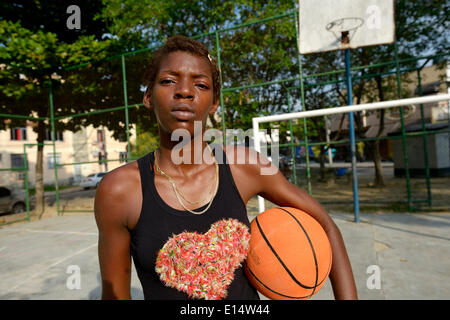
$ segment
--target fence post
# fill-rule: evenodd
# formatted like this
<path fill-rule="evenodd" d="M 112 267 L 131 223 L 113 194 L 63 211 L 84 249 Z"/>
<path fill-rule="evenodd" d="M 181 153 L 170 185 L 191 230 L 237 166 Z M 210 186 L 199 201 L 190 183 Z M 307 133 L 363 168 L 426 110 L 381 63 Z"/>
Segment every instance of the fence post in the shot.
<path fill-rule="evenodd" d="M 429 163 L 428 150 L 427 135 L 425 134 L 426 130 L 425 118 L 424 113 L 424 105 L 420 104 L 421 119 L 422 127 L 424 150 L 425 171 L 426 173 L 427 196 L 427 198 L 428 206 L 432 207 L 432 199 L 430 181 L 430 172 Z M 418 86 L 419 96 L 423 96 L 422 86 L 421 79 L 421 69 L 417 69 Z"/>
<path fill-rule="evenodd" d="M 353 202 L 354 206 L 355 222 L 359 222 L 359 216 L 360 212 L 359 205 L 358 182 L 357 174 L 356 155 L 355 129 L 354 126 L 354 115 L 353 111 L 348 113 L 349 119 L 349 125 L 350 147 L 351 154 L 352 170 Z M 353 105 L 352 86 L 352 80 L 350 64 L 350 49 L 346 49 L 345 52 L 346 78 L 348 106 Z"/>
<path fill-rule="evenodd" d="M 220 103 L 222 114 L 222 127 L 223 141 L 223 145 L 227 144 L 226 143 L 226 131 L 225 126 L 226 128 L 225 119 L 225 109 L 223 95 L 223 89 L 222 91 L 223 85 L 223 80 L 221 66 L 221 59 L 220 50 L 221 52 L 220 43 L 219 32 L 217 29 L 215 32 L 215 37 L 217 56 L 217 63 L 219 70 L 220 84 L 221 88 L 220 93 Z"/>
<path fill-rule="evenodd" d="M 293 176 L 293 181 L 296 186 L 297 184 L 297 178 L 295 160 L 295 155 L 294 142 L 294 138 L 292 120 L 289 120 L 290 139 L 290 143 L 289 143 L 291 151 L 291 155 L 293 162 L 292 172 Z M 290 90 L 289 87 L 287 91 L 288 107 L 288 113 L 292 113 L 291 106 L 292 104 L 290 96 Z"/>
<path fill-rule="evenodd" d="M 294 14 L 295 20 L 295 35 L 297 51 L 297 58 L 299 66 L 299 77 L 300 83 L 301 99 L 302 111 L 306 111 L 303 75 L 302 66 L 300 53 L 300 49 L 298 45 L 298 34 L 299 34 L 298 30 L 299 26 L 298 21 L 298 13 Z M 309 146 L 308 142 L 307 123 L 305 117 L 303 120 L 304 135 L 305 145 L 306 168 L 307 182 L 307 187 L 309 195 L 312 195 L 311 178 L 310 166 L 309 161 Z M 295 157 L 293 159 L 293 165 L 296 166 Z"/>
<path fill-rule="evenodd" d="M 122 74 L 123 86 L 123 90 L 125 109 L 125 119 L 126 127 L 127 147 L 127 163 L 130 156 L 131 152 L 130 138 L 129 129 L 129 123 L 128 102 L 127 89 L 126 70 L 125 57 L 123 53 L 121 56 Z"/>
<path fill-rule="evenodd" d="M 410 213 L 414 210 L 413 209 L 410 180 L 409 166 L 407 150 L 406 141 L 406 133 L 404 120 L 404 116 L 403 107 L 399 107 L 401 120 L 402 145 L 403 149 L 404 160 L 405 168 L 405 174 L 407 185 L 408 209 Z M 402 91 L 401 84 L 400 71 L 398 55 L 398 46 L 395 40 L 394 45 L 396 71 L 397 85 L 398 95 L 398 99 L 402 99 Z"/>
<path fill-rule="evenodd" d="M 23 145 L 24 151 L 23 149 L 24 155 L 24 169 L 25 169 L 24 173 L 24 177 L 25 197 L 25 201 L 27 216 L 26 220 L 28 221 L 32 220 L 30 218 L 30 208 L 29 193 L 28 164 L 27 154 L 26 150 L 27 144 L 25 144 Z"/>
<path fill-rule="evenodd" d="M 58 171 L 58 167 L 56 159 L 56 154 L 55 131 L 55 120 L 54 113 L 53 92 L 53 88 L 51 76 L 50 75 L 49 86 L 49 97 L 50 111 L 51 133 L 52 142 L 53 154 L 53 162 L 55 181 L 55 191 L 57 210 L 57 215 L 59 216 L 60 214 L 59 191 L 58 174 L 57 169 Z"/>

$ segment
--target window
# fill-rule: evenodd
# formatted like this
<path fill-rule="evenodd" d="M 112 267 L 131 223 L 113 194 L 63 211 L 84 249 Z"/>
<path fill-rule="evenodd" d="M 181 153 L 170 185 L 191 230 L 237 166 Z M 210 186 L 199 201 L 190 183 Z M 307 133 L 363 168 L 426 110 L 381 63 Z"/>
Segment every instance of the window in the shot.
<path fill-rule="evenodd" d="M 97 130 L 97 142 L 104 142 L 104 131 L 102 130 Z"/>
<path fill-rule="evenodd" d="M 27 140 L 26 127 L 22 127 L 18 128 L 11 128 L 10 131 L 10 139 L 13 140 L 22 141 Z"/>
<path fill-rule="evenodd" d="M 10 190 L 4 187 L 0 187 L 0 198 L 5 197 L 7 197 L 11 195 L 11 194 Z"/>
<path fill-rule="evenodd" d="M 24 154 L 10 154 L 11 164 L 11 168 L 25 168 Z"/>
<path fill-rule="evenodd" d="M 127 137 L 126 132 L 121 132 L 118 134 L 118 138 L 119 142 L 127 142 Z"/>
<path fill-rule="evenodd" d="M 55 141 L 64 141 L 63 138 L 63 132 L 59 131 L 55 131 Z M 45 137 L 45 141 L 52 141 L 51 132 L 51 130 L 50 129 L 46 129 Z"/>
<path fill-rule="evenodd" d="M 53 153 L 49 153 L 47 156 L 48 169 L 54 169 L 54 155 Z M 57 165 L 61 165 L 61 155 L 60 153 L 56 153 L 55 156 Z"/>
<path fill-rule="evenodd" d="M 107 153 L 102 151 L 98 152 L 98 163 L 100 164 L 106 161 L 107 161 Z"/>
<path fill-rule="evenodd" d="M 126 162 L 128 157 L 128 153 L 126 152 L 121 152 L 120 151 L 119 156 L 120 163 Z"/>

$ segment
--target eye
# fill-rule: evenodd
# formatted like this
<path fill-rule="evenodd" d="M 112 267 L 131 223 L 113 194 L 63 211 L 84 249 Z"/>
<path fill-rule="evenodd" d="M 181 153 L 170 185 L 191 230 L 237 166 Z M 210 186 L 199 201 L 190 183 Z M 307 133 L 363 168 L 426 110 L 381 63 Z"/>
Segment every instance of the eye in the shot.
<path fill-rule="evenodd" d="M 175 82 L 171 79 L 162 79 L 161 81 L 160 79 L 160 84 L 164 85 L 165 84 L 169 84 Z"/>
<path fill-rule="evenodd" d="M 196 85 L 201 88 L 206 90 L 209 89 L 209 86 L 205 84 L 201 83 L 200 83 L 196 84 Z"/>

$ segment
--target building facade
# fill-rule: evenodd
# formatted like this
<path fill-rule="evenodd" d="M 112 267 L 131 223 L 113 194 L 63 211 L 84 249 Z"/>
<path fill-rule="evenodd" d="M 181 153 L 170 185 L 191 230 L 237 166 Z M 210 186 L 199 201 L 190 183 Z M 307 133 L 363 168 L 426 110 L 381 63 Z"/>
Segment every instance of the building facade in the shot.
<path fill-rule="evenodd" d="M 126 139 L 117 140 L 113 138 L 111 131 L 104 127 L 96 128 L 90 126 L 74 133 L 67 131 L 55 133 L 56 154 L 54 156 L 50 129 L 46 133 L 45 144 L 43 154 L 44 185 L 54 185 L 55 179 L 54 161 L 58 164 L 57 172 L 59 185 L 77 184 L 84 177 L 92 173 L 109 171 L 124 164 L 127 156 L 127 143 Z M 24 187 L 25 172 L 19 168 L 25 168 L 25 158 L 28 164 L 28 177 L 30 186 L 34 186 L 36 169 L 37 152 L 36 140 L 37 136 L 29 122 L 27 126 L 9 129 L 0 131 L 0 168 L 13 170 L 0 170 L 0 185 L 8 185 L 18 187 Z M 135 127 L 130 130 L 130 137 L 135 137 Z M 101 160 L 109 160 L 101 164 Z"/>

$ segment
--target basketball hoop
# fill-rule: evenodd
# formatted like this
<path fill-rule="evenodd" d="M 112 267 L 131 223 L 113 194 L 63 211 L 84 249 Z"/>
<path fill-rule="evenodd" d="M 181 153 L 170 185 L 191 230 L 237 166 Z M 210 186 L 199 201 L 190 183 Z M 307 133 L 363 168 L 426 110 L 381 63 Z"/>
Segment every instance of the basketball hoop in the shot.
<path fill-rule="evenodd" d="M 348 18 L 343 18 L 335 20 L 331 22 L 326 25 L 326 30 L 333 33 L 337 41 L 340 42 L 343 47 L 350 45 L 350 42 L 359 27 L 360 27 L 364 24 L 364 20 L 360 18 L 354 17 Z"/>
<path fill-rule="evenodd" d="M 368 1 L 342 0 L 299 0 L 299 26 L 298 43 L 300 54 L 307 54 L 338 50 L 354 49 L 362 47 L 392 43 L 395 39 L 395 27 L 394 0 L 372 0 Z"/>

